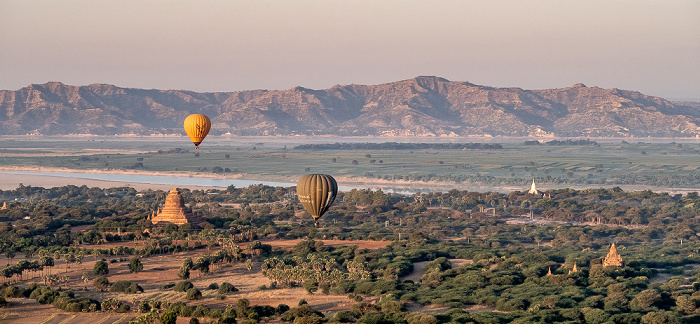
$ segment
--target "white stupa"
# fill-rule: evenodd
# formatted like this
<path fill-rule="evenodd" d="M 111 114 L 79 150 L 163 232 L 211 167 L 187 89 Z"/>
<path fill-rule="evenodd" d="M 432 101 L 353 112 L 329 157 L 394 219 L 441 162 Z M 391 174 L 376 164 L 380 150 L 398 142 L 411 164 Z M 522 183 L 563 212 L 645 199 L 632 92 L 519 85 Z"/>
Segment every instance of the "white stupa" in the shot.
<path fill-rule="evenodd" d="M 538 190 L 537 190 L 534 178 L 533 179 L 530 190 L 529 189 L 528 194 L 532 194 L 537 195 L 542 194 L 542 192 Z"/>

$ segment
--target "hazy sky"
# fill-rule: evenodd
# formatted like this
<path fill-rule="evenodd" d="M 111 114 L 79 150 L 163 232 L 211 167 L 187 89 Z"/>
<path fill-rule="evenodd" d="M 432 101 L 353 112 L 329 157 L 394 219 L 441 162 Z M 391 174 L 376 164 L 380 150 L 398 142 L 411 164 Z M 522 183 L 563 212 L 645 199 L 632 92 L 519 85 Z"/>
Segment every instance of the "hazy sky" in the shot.
<path fill-rule="evenodd" d="M 453 80 L 500 87 L 511 86 L 528 89 L 561 88 L 580 82 L 590 86 L 628 89 L 669 98 L 700 98 L 700 0 L 482 0 L 429 1 L 335 0 L 220 1 L 136 0 L 0 0 L 0 89 L 16 90 L 29 84 L 56 81 L 74 85 L 105 83 L 128 87 L 206 91 L 233 91 L 255 89 L 287 89 L 298 85 L 318 89 L 328 88 L 336 84 L 376 84 L 411 78 L 420 75 L 434 75 Z"/>

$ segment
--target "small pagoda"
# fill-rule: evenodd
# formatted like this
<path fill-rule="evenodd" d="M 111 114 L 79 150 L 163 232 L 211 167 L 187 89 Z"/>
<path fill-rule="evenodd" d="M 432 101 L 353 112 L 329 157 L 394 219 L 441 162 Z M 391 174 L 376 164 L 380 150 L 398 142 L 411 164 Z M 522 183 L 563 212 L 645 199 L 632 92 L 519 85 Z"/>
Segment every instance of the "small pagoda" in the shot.
<path fill-rule="evenodd" d="M 7 210 L 8 208 L 6 202 L 3 202 L 3 206 L 1 208 L 0 206 L 0 210 Z"/>
<path fill-rule="evenodd" d="M 575 262 L 572 270 L 571 268 L 568 272 L 568 274 L 572 274 L 573 273 L 578 272 L 577 265 Z"/>
<path fill-rule="evenodd" d="M 185 206 L 184 199 L 176 187 L 167 195 L 164 207 L 157 212 L 153 212 L 148 218 L 153 225 L 162 225 L 169 222 L 178 225 L 189 223 L 195 225 L 203 222 L 202 217 L 191 211 L 191 209 Z"/>
<path fill-rule="evenodd" d="M 611 246 L 609 253 L 608 253 L 603 262 L 603 267 L 612 266 L 618 267 L 622 267 L 624 266 L 624 262 L 618 252 L 614 243 Z"/>
<path fill-rule="evenodd" d="M 535 195 L 541 195 L 542 193 L 541 191 L 537 189 L 535 182 L 535 181 L 534 177 L 533 179 L 530 190 L 529 189 L 528 194 Z"/>
<path fill-rule="evenodd" d="M 542 197 L 543 198 L 551 198 L 551 193 L 547 192 L 544 192 L 538 189 L 537 188 L 535 181 L 535 179 L 533 178 L 531 186 L 529 190 L 528 189 L 528 194 Z"/>

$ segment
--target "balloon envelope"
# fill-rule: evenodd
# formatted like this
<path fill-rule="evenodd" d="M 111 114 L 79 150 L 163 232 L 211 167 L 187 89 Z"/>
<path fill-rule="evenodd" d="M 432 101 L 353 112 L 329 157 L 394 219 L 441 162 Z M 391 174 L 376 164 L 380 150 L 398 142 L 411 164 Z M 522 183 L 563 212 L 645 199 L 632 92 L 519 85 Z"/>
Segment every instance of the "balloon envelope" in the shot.
<path fill-rule="evenodd" d="M 337 184 L 335 180 L 332 176 L 323 174 L 311 174 L 303 176 L 298 182 L 297 187 L 297 195 L 304 208 L 309 212 L 316 222 L 316 226 L 318 226 L 317 220 L 327 211 L 334 201 L 337 195 Z"/>
<path fill-rule="evenodd" d="M 195 145 L 197 149 L 199 145 L 204 139 L 207 135 L 211 127 L 211 122 L 209 118 L 205 115 L 201 114 L 192 114 L 187 117 L 184 122 L 184 128 L 187 134 Z"/>

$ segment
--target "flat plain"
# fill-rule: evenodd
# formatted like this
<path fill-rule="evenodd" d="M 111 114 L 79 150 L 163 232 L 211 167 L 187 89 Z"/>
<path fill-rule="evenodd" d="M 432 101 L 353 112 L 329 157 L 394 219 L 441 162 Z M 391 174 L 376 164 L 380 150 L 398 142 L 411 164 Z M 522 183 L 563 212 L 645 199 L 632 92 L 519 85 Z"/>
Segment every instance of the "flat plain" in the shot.
<path fill-rule="evenodd" d="M 446 143 L 490 142 L 500 144 L 500 149 L 338 150 L 308 150 L 294 148 L 301 144 L 407 142 L 411 139 L 376 138 L 229 137 L 209 137 L 197 151 L 185 137 L 0 137 L 0 167 L 4 170 L 79 170 L 85 172 L 151 174 L 293 182 L 305 173 L 329 173 L 343 184 L 400 190 L 447 191 L 451 189 L 504 192 L 527 189 L 532 179 L 546 188 L 564 188 L 619 187 L 629 190 L 646 190 L 683 192 L 700 188 L 697 160 L 700 156 L 700 139 L 659 140 L 605 139 L 593 145 L 524 145 L 527 139 L 445 138 L 412 139 L 417 142 Z"/>

